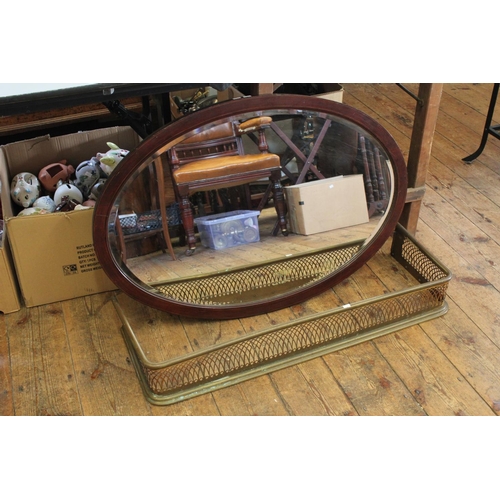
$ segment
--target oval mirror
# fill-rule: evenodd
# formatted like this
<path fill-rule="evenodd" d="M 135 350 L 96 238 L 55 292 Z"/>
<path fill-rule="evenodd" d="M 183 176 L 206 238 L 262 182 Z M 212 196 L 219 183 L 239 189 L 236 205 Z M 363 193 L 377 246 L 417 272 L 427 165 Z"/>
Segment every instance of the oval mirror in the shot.
<path fill-rule="evenodd" d="M 349 106 L 316 97 L 288 95 L 266 95 L 223 102 L 187 115 L 154 132 L 124 158 L 106 182 L 94 212 L 94 244 L 99 261 L 110 278 L 121 290 L 146 305 L 173 313 L 211 319 L 227 319 L 264 313 L 304 301 L 338 283 L 364 264 L 392 234 L 402 211 L 406 195 L 406 166 L 400 150 L 388 132 L 378 123 L 364 113 Z"/>

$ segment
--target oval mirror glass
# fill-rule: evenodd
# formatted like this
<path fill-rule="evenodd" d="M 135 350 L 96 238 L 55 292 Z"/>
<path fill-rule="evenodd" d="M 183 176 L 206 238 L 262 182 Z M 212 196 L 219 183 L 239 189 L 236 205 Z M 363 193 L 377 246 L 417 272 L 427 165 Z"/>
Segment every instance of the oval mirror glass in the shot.
<path fill-rule="evenodd" d="M 379 123 L 360 111 L 346 105 L 315 97 L 288 95 L 267 95 L 224 102 L 195 112 L 169 124 L 152 134 L 122 160 L 106 182 L 94 212 L 94 245 L 101 265 L 118 288 L 142 303 L 172 313 L 212 319 L 232 318 L 264 313 L 304 301 L 338 283 L 364 264 L 392 234 L 402 212 L 406 195 L 406 166 L 400 150 L 390 135 Z"/>

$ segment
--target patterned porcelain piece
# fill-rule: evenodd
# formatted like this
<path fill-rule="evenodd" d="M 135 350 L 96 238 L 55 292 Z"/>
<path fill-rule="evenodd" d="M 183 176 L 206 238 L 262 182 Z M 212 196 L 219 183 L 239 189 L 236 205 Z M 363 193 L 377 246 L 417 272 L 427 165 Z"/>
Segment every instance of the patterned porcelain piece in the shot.
<path fill-rule="evenodd" d="M 35 200 L 35 201 L 32 206 L 35 208 L 39 208 L 45 210 L 50 213 L 54 212 L 56 207 L 56 205 L 53 199 L 49 196 L 43 196 Z"/>
<path fill-rule="evenodd" d="M 96 158 L 100 161 L 100 166 L 104 173 L 108 176 L 110 175 L 119 163 L 129 152 L 128 150 L 122 149 L 115 144 L 111 142 L 107 142 L 107 144 L 110 149 L 107 153 L 97 153 Z"/>
<path fill-rule="evenodd" d="M 42 215 L 50 212 L 42 208 L 30 207 L 24 209 L 20 211 L 17 217 L 23 216 L 36 215 Z"/>
<path fill-rule="evenodd" d="M 38 179 L 35 175 L 28 172 L 23 172 L 15 175 L 11 182 L 11 197 L 16 204 L 25 208 L 30 207 L 40 195 L 41 191 L 40 183 Z"/>
<path fill-rule="evenodd" d="M 97 201 L 98 200 L 103 189 L 106 181 L 106 179 L 100 179 L 92 188 L 89 196 L 89 200 Z"/>
<path fill-rule="evenodd" d="M 69 200 L 75 201 L 77 205 L 83 202 L 83 195 L 81 191 L 74 185 L 69 183 L 64 183 L 61 181 L 59 181 L 58 186 L 54 194 L 54 202 L 58 207 L 66 196 Z"/>
<path fill-rule="evenodd" d="M 92 188 L 100 178 L 104 175 L 99 164 L 99 160 L 94 157 L 79 164 L 75 171 L 76 180 L 75 181 L 75 186 L 79 188 L 86 199 L 89 196 Z"/>

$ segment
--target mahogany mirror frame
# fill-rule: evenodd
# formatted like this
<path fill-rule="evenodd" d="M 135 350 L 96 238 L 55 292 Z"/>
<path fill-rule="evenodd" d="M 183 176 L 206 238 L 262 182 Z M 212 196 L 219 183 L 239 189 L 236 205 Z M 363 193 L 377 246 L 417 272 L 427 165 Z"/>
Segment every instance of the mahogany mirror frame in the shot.
<path fill-rule="evenodd" d="M 344 280 L 361 267 L 378 251 L 395 230 L 405 204 L 407 189 L 407 173 L 406 164 L 400 149 L 388 131 L 375 120 L 361 111 L 347 105 L 312 96 L 270 94 L 252 97 L 246 97 L 219 103 L 187 115 L 158 129 L 146 138 L 124 158 L 108 179 L 94 209 L 93 230 L 94 247 L 101 266 L 109 278 L 121 291 L 145 305 L 174 314 L 206 319 L 232 319 L 266 313 L 303 302 L 325 291 Z M 345 120 L 367 131 L 384 149 L 393 169 L 393 196 L 384 220 L 372 240 L 367 244 L 348 262 L 330 275 L 310 285 L 274 297 L 243 304 L 215 305 L 203 305 L 179 302 L 159 295 L 142 287 L 125 271 L 112 253 L 109 235 L 109 219 L 116 200 L 129 180 L 137 170 L 148 164 L 185 136 L 216 121 L 248 113 L 282 110 L 301 110 L 322 113 Z"/>

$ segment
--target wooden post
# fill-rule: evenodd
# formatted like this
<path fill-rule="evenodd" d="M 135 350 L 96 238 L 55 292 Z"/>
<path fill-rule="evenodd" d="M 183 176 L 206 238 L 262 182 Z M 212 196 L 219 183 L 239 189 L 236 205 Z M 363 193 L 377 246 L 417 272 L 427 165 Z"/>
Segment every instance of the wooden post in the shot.
<path fill-rule="evenodd" d="M 419 87 L 419 101 L 416 106 L 414 121 L 409 152 L 407 168 L 408 174 L 408 188 L 412 193 L 421 192 L 422 196 L 415 200 L 415 196 L 408 198 L 399 222 L 412 234 L 415 235 L 422 200 L 425 189 L 426 176 L 431 154 L 433 140 L 442 92 L 443 84 L 425 84 L 421 83 Z"/>

